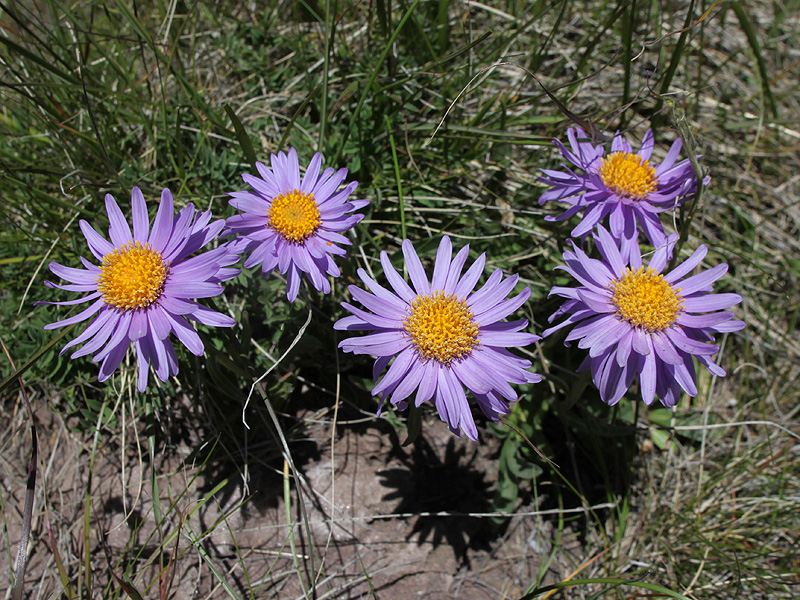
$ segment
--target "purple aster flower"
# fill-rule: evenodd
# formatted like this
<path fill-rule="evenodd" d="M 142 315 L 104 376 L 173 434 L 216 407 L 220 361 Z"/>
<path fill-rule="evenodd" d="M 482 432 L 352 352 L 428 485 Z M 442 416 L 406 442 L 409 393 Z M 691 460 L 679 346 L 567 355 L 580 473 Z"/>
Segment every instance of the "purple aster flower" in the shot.
<path fill-rule="evenodd" d="M 582 239 L 608 215 L 611 234 L 617 239 L 636 240 L 640 227 L 653 247 L 661 247 L 667 239 L 658 215 L 677 206 L 696 193 L 696 178 L 689 159 L 676 163 L 682 146 L 680 137 L 673 143 L 663 162 L 655 167 L 649 163 L 654 147 L 654 137 L 651 130 L 646 131 L 640 150 L 635 154 L 629 143 L 619 134 L 614 135 L 610 155 L 604 156 L 603 146 L 593 146 L 581 128 L 568 128 L 569 150 L 558 140 L 552 140 L 563 157 L 583 172 L 578 174 L 564 164 L 564 171 L 542 169 L 543 175 L 539 180 L 554 187 L 542 194 L 539 200 L 540 206 L 549 201 L 566 202 L 571 206 L 558 217 L 548 216 L 545 220 L 556 221 L 566 220 L 584 209 L 582 220 L 571 232 L 571 236 Z"/>
<path fill-rule="evenodd" d="M 501 271 L 496 269 L 479 290 L 473 291 L 484 269 L 485 255 L 481 255 L 462 276 L 462 270 L 468 257 L 469 246 L 464 246 L 452 260 L 452 246 L 449 237 L 444 236 L 439 245 L 432 277 L 430 281 L 410 241 L 404 240 L 402 248 L 413 289 L 396 271 L 385 252 L 381 252 L 380 261 L 392 291 L 380 285 L 359 268 L 358 274 L 372 294 L 355 286 L 348 287 L 352 296 L 368 310 L 341 303 L 352 314 L 337 321 L 333 328 L 346 331 L 373 330 L 369 335 L 345 339 L 339 344 L 343 351 L 376 356 L 373 373 L 376 384 L 371 394 L 387 398 L 402 411 L 408 406 L 407 398 L 416 390 L 414 402 L 417 407 L 433 397 L 439 415 L 453 432 L 460 435 L 459 428 L 471 439 L 477 440 L 477 430 L 464 388 L 471 390 L 484 414 L 493 421 L 509 412 L 509 401 L 517 401 L 517 392 L 509 385 L 541 382 L 541 376 L 527 371 L 531 363 L 512 354 L 505 348 L 528 345 L 539 340 L 539 336 L 523 332 L 529 323 L 525 319 L 507 322 L 502 320 L 522 306 L 531 294 L 528 288 L 513 298 L 506 298 L 520 278 L 516 275 L 504 279 Z M 378 383 L 379 374 L 388 367 L 388 371 Z"/>
<path fill-rule="evenodd" d="M 243 212 L 226 220 L 229 233 L 241 234 L 234 243 L 237 252 L 252 252 L 244 264 L 246 269 L 260 264 L 265 275 L 277 267 L 282 274 L 288 274 L 287 298 L 293 302 L 298 294 L 302 271 L 317 290 L 327 293 L 332 289 L 326 275 L 338 277 L 340 272 L 333 259 L 333 255 L 345 256 L 347 252 L 336 244 L 350 245 L 350 240 L 342 234 L 363 219 L 363 214 L 348 214 L 367 205 L 367 200 L 347 200 L 359 184 L 353 181 L 337 192 L 347 174 L 347 169 L 327 169 L 319 174 L 323 156 L 316 152 L 301 179 L 296 150 L 292 148 L 287 154 L 281 152 L 271 155 L 271 170 L 260 162 L 256 163 L 260 177 L 244 174 L 243 179 L 254 191 L 233 192 L 230 204 Z"/>
<path fill-rule="evenodd" d="M 121 363 L 131 343 L 135 345 L 138 367 L 137 389 L 146 390 L 150 363 L 162 382 L 179 371 L 177 357 L 169 336 L 172 332 L 194 355 L 201 356 L 204 350 L 202 341 L 187 318 L 209 326 L 230 327 L 236 323 L 232 318 L 197 303 L 193 299 L 217 296 L 223 291 L 220 283 L 237 275 L 239 270 L 227 267 L 237 261 L 239 257 L 224 246 L 191 256 L 219 235 L 224 225 L 224 220 L 211 221 L 211 212 L 200 213 L 190 204 L 175 216 L 172 195 L 168 189 L 163 189 L 159 207 L 151 230 L 144 198 L 139 188 L 133 187 L 131 195 L 133 232 L 112 195 L 106 195 L 105 204 L 109 219 L 109 242 L 82 219 L 80 225 L 90 251 L 99 262 L 99 266 L 81 257 L 84 269 L 67 267 L 51 262 L 50 271 L 70 283 L 64 286 L 45 281 L 46 286 L 87 294 L 80 298 L 63 302 L 42 302 L 38 304 L 73 305 L 91 302 L 88 308 L 69 318 L 46 325 L 44 329 L 53 329 L 93 319 L 83 332 L 64 347 L 61 353 L 78 344 L 87 342 L 70 356 L 74 358 L 94 353 L 93 362 L 101 362 L 99 381 L 107 380 Z"/>
<path fill-rule="evenodd" d="M 664 406 L 671 407 L 677 403 L 682 390 L 691 396 L 698 394 L 693 356 L 714 375 L 725 376 L 725 371 L 710 359 L 720 348 L 713 343 L 715 334 L 741 330 L 746 323 L 735 319 L 732 312 L 722 310 L 743 301 L 740 295 L 732 293 L 713 294 L 712 284 L 727 272 L 728 266 L 723 263 L 695 275 L 687 276 L 706 256 L 707 248 L 701 245 L 690 258 L 665 275 L 661 273 L 668 263 L 677 235 L 670 236 L 666 243 L 655 251 L 647 267 L 643 266 L 638 243 L 631 243 L 628 261 L 609 232 L 600 225 L 594 237 L 603 260 L 593 259 L 573 244 L 573 251 L 564 252 L 565 266 L 561 267 L 580 283 L 579 288 L 554 287 L 550 293 L 569 299 L 549 318 L 550 323 L 566 314 L 568 319 L 542 333 L 545 337 L 564 327 L 576 325 L 567 336 L 565 344 L 578 339 L 578 347 L 590 351 L 579 370 L 590 369 L 602 399 L 610 405 L 617 404 L 638 374 L 642 399 L 649 406 L 657 395 Z"/>

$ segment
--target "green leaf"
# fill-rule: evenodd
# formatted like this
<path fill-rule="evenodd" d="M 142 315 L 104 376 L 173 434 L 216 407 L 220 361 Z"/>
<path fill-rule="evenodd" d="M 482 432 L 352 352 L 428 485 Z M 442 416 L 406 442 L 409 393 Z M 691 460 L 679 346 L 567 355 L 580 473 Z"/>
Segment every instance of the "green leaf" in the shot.
<path fill-rule="evenodd" d="M 256 170 L 256 164 L 257 158 L 251 141 L 246 132 L 244 127 L 228 103 L 224 104 L 224 108 L 234 127 L 236 135 L 245 157 L 252 167 L 253 170 Z"/>

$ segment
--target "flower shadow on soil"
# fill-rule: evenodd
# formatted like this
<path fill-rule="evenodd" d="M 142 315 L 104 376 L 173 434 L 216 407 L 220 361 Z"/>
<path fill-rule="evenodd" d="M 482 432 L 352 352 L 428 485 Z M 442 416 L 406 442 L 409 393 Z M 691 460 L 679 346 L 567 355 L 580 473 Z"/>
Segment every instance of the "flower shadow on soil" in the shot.
<path fill-rule="evenodd" d="M 406 536 L 407 541 L 417 535 L 417 543 L 421 545 L 429 540 L 435 548 L 444 540 L 451 546 L 456 557 L 463 563 L 468 563 L 468 550 L 488 550 L 497 533 L 496 528 L 488 519 L 473 515 L 491 511 L 491 485 L 486 479 L 486 472 L 473 466 L 479 464 L 488 465 L 478 445 L 467 446 L 460 444 L 453 437 L 447 441 L 443 457 L 424 436 L 419 436 L 409 454 L 398 453 L 402 467 L 388 468 L 379 473 L 382 485 L 393 490 L 383 496 L 382 501 L 400 500 L 393 514 L 404 514 L 417 515 L 411 530 Z"/>

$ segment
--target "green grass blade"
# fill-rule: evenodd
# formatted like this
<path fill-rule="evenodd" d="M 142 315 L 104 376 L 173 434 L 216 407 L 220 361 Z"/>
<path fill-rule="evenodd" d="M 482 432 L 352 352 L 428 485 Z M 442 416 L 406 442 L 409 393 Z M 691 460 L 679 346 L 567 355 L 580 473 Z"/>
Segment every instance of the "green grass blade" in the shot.
<path fill-rule="evenodd" d="M 8 386 L 29 369 L 48 351 L 70 332 L 75 325 L 70 325 L 63 330 L 60 334 L 51 340 L 31 357 L 29 360 L 7 377 L 0 382 L 0 393 L 2 393 Z"/>
<path fill-rule="evenodd" d="M 755 57 L 761 83 L 762 90 L 774 119 L 778 117 L 778 111 L 776 101 L 771 89 L 770 82 L 770 78 L 765 61 L 755 29 L 753 26 L 754 19 L 748 15 L 741 3 L 737 1 L 732 1 L 731 6 L 739 21 L 741 26 L 747 37 L 748 42 Z"/>
<path fill-rule="evenodd" d="M 655 592 L 662 596 L 679 600 L 693 600 L 686 596 L 659 585 L 622 578 L 611 578 L 596 578 L 578 579 L 560 582 L 555 584 L 539 588 L 521 597 L 519 600 L 533 600 L 546 592 L 578 586 L 600 584 L 605 584 L 612 587 L 616 587 L 624 585 L 643 589 Z M 658 597 L 650 593 L 648 597 Z"/>
<path fill-rule="evenodd" d="M 399 208 L 401 228 L 401 239 L 406 239 L 405 211 L 403 198 L 402 183 L 395 144 L 390 121 L 388 115 L 384 115 L 392 153 L 392 158 L 396 180 L 399 204 Z"/>
<path fill-rule="evenodd" d="M 675 74 L 682 59 L 688 36 L 694 16 L 695 0 L 691 0 L 687 12 L 680 35 L 670 58 L 670 62 L 663 76 L 659 90 L 659 98 L 654 109 L 656 115 L 653 120 L 654 125 L 664 121 L 665 117 L 660 112 L 664 103 L 664 95 L 668 92 Z"/>
<path fill-rule="evenodd" d="M 383 50 L 375 65 L 353 113 L 346 128 L 339 146 L 334 156 L 333 164 L 337 164 L 346 144 L 348 138 L 352 131 L 359 116 L 366 99 L 372 90 L 373 85 L 381 68 L 398 36 L 403 27 L 408 20 L 421 0 L 414 0 L 401 19 L 391 37 L 385 45 Z"/>
<path fill-rule="evenodd" d="M 247 161 L 255 172 L 256 166 L 257 158 L 251 141 L 244 127 L 229 104 L 224 104 L 224 108 L 234 127 L 235 133 Z"/>
<path fill-rule="evenodd" d="M 53 531 L 48 509 L 46 503 L 44 504 L 45 524 L 47 529 L 48 539 L 53 556 L 55 561 L 62 587 L 63 594 L 66 594 L 68 600 L 74 600 L 75 594 L 71 587 L 68 574 L 66 570 L 60 553 L 58 549 L 55 537 Z"/>
<path fill-rule="evenodd" d="M 330 60 L 333 44 L 335 25 L 334 20 L 331 15 L 331 3 L 333 0 L 325 0 L 325 10 L 323 26 L 324 36 L 323 78 L 321 89 L 322 98 L 321 96 L 320 119 L 318 141 L 318 150 L 323 151 L 326 133 L 328 118 L 329 72 L 330 74 Z"/>
<path fill-rule="evenodd" d="M 20 45 L 14 42 L 3 35 L 0 38 L 0 43 L 6 45 L 13 54 L 26 58 L 33 62 L 38 66 L 52 73 L 64 81 L 74 85 L 80 85 L 80 80 L 72 75 L 57 68 L 51 63 L 41 58 Z"/>

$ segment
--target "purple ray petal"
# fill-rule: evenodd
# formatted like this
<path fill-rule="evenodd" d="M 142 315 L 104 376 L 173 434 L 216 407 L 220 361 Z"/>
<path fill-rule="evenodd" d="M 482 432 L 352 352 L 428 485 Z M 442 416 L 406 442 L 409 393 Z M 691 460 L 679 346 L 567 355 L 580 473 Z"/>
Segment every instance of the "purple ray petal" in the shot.
<path fill-rule="evenodd" d="M 695 312 L 710 312 L 727 308 L 742 302 L 742 296 L 732 293 L 723 293 L 721 294 L 711 294 L 703 296 L 684 299 L 684 307 L 686 311 Z"/>
<path fill-rule="evenodd" d="M 159 253 L 163 251 L 169 241 L 172 228 L 174 214 L 173 203 L 173 198 L 171 192 L 166 188 L 162 190 L 161 200 L 153 225 L 148 242 L 154 251 Z"/>
<path fill-rule="evenodd" d="M 430 288 L 426 273 L 418 256 L 412 244 L 409 240 L 404 240 L 402 244 L 402 249 L 409 275 L 417 295 L 424 296 L 430 294 Z"/>
<path fill-rule="evenodd" d="M 79 220 L 79 226 L 87 241 L 90 250 L 97 260 L 102 261 L 104 256 L 109 253 L 114 251 L 114 246 L 112 245 L 95 231 L 85 220 Z"/>
<path fill-rule="evenodd" d="M 148 213 L 145 201 L 141 190 L 137 187 L 133 187 L 131 194 L 132 217 L 133 231 L 133 240 L 138 241 L 144 246 L 147 242 L 150 227 Z"/>
<path fill-rule="evenodd" d="M 105 204 L 109 219 L 109 236 L 114 246 L 118 248 L 126 244 L 132 240 L 132 236 L 130 228 L 114 198 L 110 194 L 106 194 L 105 199 Z"/>
<path fill-rule="evenodd" d="M 384 271 L 384 274 L 393 290 L 401 299 L 410 304 L 415 299 L 417 295 L 405 281 L 400 276 L 390 261 L 386 252 L 382 251 L 380 255 L 380 261 Z"/>
<path fill-rule="evenodd" d="M 204 346 L 202 341 L 199 336 L 186 319 L 182 316 L 169 314 L 165 311 L 164 316 L 171 322 L 172 330 L 178 338 L 194 355 L 199 356 L 203 355 Z"/>
<path fill-rule="evenodd" d="M 435 291 L 443 290 L 449 270 L 452 257 L 452 245 L 449 237 L 445 235 L 441 240 L 436 255 L 433 274 L 431 280 L 431 289 Z"/>
<path fill-rule="evenodd" d="M 71 325 L 85 320 L 97 313 L 102 307 L 106 306 L 102 299 L 98 299 L 91 305 L 75 316 L 59 321 L 45 325 L 43 329 L 49 330 Z"/>

